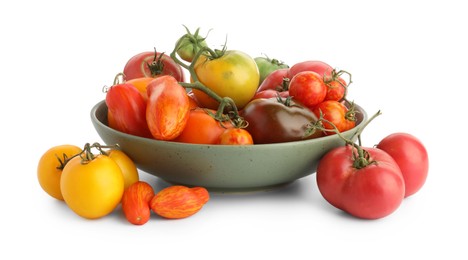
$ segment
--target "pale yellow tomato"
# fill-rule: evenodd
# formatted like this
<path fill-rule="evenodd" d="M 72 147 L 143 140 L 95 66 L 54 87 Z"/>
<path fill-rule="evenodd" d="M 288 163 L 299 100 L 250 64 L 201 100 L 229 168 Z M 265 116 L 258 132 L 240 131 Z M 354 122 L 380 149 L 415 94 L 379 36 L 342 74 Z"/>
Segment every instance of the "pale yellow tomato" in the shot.
<path fill-rule="evenodd" d="M 63 200 L 63 198 L 60 187 L 60 181 L 62 173 L 63 165 L 67 159 L 79 153 L 83 150 L 79 147 L 74 145 L 70 145 L 66 144 L 53 147 L 46 151 L 41 157 L 38 164 L 37 171 L 37 177 L 40 185 L 45 192 L 51 196 L 59 200 Z"/>
<path fill-rule="evenodd" d="M 98 155 L 92 160 L 83 163 L 82 158 L 78 157 L 71 159 L 63 169 L 60 185 L 64 200 L 67 204 L 75 213 L 84 218 L 93 219 L 99 218 L 107 215 L 113 211 L 120 202 L 124 191 L 124 179 L 122 171 L 117 163 L 112 159 L 105 155 Z"/>

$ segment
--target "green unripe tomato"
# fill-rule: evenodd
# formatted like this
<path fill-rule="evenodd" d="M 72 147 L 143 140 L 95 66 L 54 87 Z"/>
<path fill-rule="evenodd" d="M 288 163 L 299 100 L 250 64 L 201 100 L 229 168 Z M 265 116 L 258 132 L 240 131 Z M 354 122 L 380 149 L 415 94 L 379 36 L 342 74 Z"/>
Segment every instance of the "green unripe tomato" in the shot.
<path fill-rule="evenodd" d="M 179 39 L 177 53 L 182 59 L 188 62 L 192 62 L 193 59 L 196 53 L 201 49 L 207 46 L 206 41 L 205 43 L 205 38 L 197 34 L 191 35 L 192 34 L 187 34 L 185 35 Z"/>

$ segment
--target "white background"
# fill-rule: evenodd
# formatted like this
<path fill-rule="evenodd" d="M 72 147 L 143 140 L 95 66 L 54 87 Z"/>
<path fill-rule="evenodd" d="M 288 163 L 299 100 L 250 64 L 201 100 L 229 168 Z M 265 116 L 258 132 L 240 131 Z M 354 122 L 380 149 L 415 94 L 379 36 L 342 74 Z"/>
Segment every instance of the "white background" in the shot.
<path fill-rule="evenodd" d="M 25 259 L 28 254 L 41 259 L 138 259 L 144 257 L 151 259 L 338 259 L 423 259 L 429 256 L 440 259 L 466 259 L 467 208 L 466 131 L 460 124 L 466 124 L 467 48 L 466 26 L 468 17 L 462 1 L 270 1 L 266 2 L 146 1 L 113 1 L 105 4 L 95 1 L 3 1 L 0 5 L 1 139 L 0 237 L 2 241 L 0 259 Z M 416 194 L 405 200 L 397 211 L 385 218 L 372 221 L 353 218 L 330 206 L 318 192 L 313 174 L 279 190 L 252 194 L 236 195 L 212 194 L 211 200 L 198 214 L 183 220 L 169 221 L 154 216 L 144 227 L 128 224 L 119 210 L 99 220 L 88 220 L 78 217 L 62 203 L 44 193 L 37 182 L 36 169 L 39 158 L 50 147 L 65 143 L 81 146 L 88 142 L 101 141 L 91 124 L 89 113 L 92 106 L 104 98 L 101 87 L 111 84 L 116 73 L 121 72 L 126 61 L 136 53 L 154 50 L 171 52 L 176 39 L 184 33 L 183 24 L 194 30 L 199 26 L 204 34 L 210 29 L 210 46 L 220 47 L 228 35 L 228 48 L 242 50 L 254 57 L 266 54 L 290 64 L 306 60 L 322 60 L 337 68 L 346 70 L 354 74 L 349 96 L 372 114 L 381 109 L 382 113 L 363 133 L 364 145 L 373 146 L 388 134 L 400 131 L 414 134 L 426 145 L 430 158 L 430 172 L 425 186 Z M 158 190 L 167 184 L 144 172 L 139 173 Z"/>

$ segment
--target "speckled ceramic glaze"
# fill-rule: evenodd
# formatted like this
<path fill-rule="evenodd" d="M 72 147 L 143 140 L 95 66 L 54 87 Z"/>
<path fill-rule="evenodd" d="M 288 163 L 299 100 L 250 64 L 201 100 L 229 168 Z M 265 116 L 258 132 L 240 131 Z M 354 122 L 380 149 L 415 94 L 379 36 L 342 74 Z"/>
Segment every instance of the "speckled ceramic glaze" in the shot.
<path fill-rule="evenodd" d="M 156 176 L 170 183 L 191 186 L 202 186 L 212 191 L 227 192 L 237 192 L 267 190 L 284 185 L 311 174 L 315 172 L 319 159 L 328 151 L 345 143 L 336 135 L 333 135 L 309 140 L 285 143 L 242 146 L 220 145 L 207 145 L 189 144 L 174 142 L 162 141 L 134 136 L 117 131 L 107 126 L 107 106 L 103 100 L 92 108 L 91 119 L 96 131 L 107 145 L 118 144 L 121 148 L 135 163 L 140 170 Z M 350 139 L 357 130 L 367 118 L 366 112 L 361 108 L 357 106 L 359 123 L 355 128 L 342 134 Z"/>

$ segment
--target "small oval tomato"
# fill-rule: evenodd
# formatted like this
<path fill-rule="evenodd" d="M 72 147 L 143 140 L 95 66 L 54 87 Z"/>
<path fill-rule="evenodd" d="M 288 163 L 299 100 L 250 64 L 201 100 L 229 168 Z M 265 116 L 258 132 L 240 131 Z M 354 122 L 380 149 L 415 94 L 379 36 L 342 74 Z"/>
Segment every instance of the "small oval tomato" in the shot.
<path fill-rule="evenodd" d="M 243 52 L 234 50 L 227 50 L 222 56 L 212 59 L 202 55 L 196 62 L 194 66 L 195 72 L 200 82 L 213 91 L 221 97 L 229 97 L 233 99 L 238 109 L 242 109 L 251 99 L 254 96 L 259 84 L 259 72 L 256 64 L 253 58 Z M 202 107 L 213 109 L 217 110 L 219 103 L 200 90 L 192 89 L 197 100 Z"/>
<path fill-rule="evenodd" d="M 171 140 L 177 137 L 183 130 L 187 122 L 189 115 L 190 102 L 186 91 L 178 82 L 174 77 L 166 75 L 154 79 L 148 86 L 148 99 L 146 111 L 146 119 L 150 132 L 155 139 L 162 140 Z"/>
<path fill-rule="evenodd" d="M 377 146 L 377 148 L 381 149 L 391 155 L 401 169 L 405 184 L 405 197 L 407 197 L 414 194 L 422 188 L 427 178 L 429 167 L 428 153 L 421 141 L 412 135 L 405 133 L 393 133 L 381 140 Z"/>
<path fill-rule="evenodd" d="M 108 125 L 112 128 L 125 133 L 143 137 L 152 137 L 146 122 L 146 101 L 136 87 L 131 84 L 124 83 L 112 86 L 107 92 L 106 97 L 106 104 L 108 108 Z"/>
<path fill-rule="evenodd" d="M 213 116 L 216 112 L 215 110 L 197 108 L 190 111 L 188 120 L 184 129 L 178 137 L 174 139 L 174 141 L 187 143 L 204 144 L 218 144 L 220 136 L 227 128 L 231 128 L 234 126 L 228 121 L 222 123 L 216 120 Z"/>
<path fill-rule="evenodd" d="M 256 57 L 254 59 L 256 63 L 259 70 L 260 76 L 260 84 L 263 82 L 266 77 L 274 71 L 280 69 L 285 69 L 289 68 L 289 66 L 283 62 L 280 61 L 276 59 L 271 59 L 267 57 Z"/>
<path fill-rule="evenodd" d="M 309 124 L 316 122 L 317 118 L 312 111 L 298 103 L 288 98 L 284 100 L 279 100 L 276 98 L 268 99 L 256 99 L 252 101 L 241 111 L 241 115 L 248 123 L 246 129 L 252 136 L 255 144 L 260 144 L 275 143 L 304 140 L 323 136 L 322 131 L 317 131 L 313 134 L 309 136 L 306 135 Z"/>
<path fill-rule="evenodd" d="M 359 218 L 374 219 L 385 217 L 395 211 L 401 203 L 404 197 L 405 189 L 404 182 L 401 171 L 393 158 L 388 154 L 382 150 L 375 148 L 363 148 L 369 155 L 367 161 L 375 161 L 365 166 L 358 164 L 353 155 L 357 153 L 356 148 L 347 145 L 333 149 L 326 154 L 320 161 L 316 172 L 317 184 L 320 192 L 327 201 L 333 206 Z"/>
<path fill-rule="evenodd" d="M 289 69 L 279 69 L 270 73 L 264 80 L 260 85 L 257 90 L 257 92 L 263 91 L 264 90 L 271 89 L 282 92 L 282 91 L 286 91 L 289 89 L 289 85 L 290 79 L 288 75 L 289 73 Z"/>
<path fill-rule="evenodd" d="M 122 172 L 122 174 L 124 178 L 124 188 L 126 189 L 132 184 L 139 181 L 139 177 L 138 170 L 136 166 L 129 156 L 122 151 L 117 149 L 111 149 L 107 154 L 108 157 L 115 161 L 120 168 Z"/>
<path fill-rule="evenodd" d="M 308 108 L 313 109 L 313 107 L 320 103 L 324 100 L 327 93 L 327 87 L 324 82 L 322 78 L 318 73 L 311 71 L 305 71 L 297 74 L 291 79 L 289 86 L 289 94 Z"/>
<path fill-rule="evenodd" d="M 75 212 L 79 216 L 90 219 L 96 219 L 107 215 L 113 211 L 120 202 L 124 191 L 124 178 L 121 170 L 119 166 L 114 160 L 107 156 L 98 154 L 95 158 L 86 162 L 79 156 L 69 160 L 63 170 L 60 185 L 64 200 L 71 210 Z"/>
<path fill-rule="evenodd" d="M 353 117 L 349 115 L 349 111 L 347 107 L 341 103 L 337 101 L 332 100 L 328 100 L 320 103 L 313 109 L 314 114 L 319 118 L 321 114 L 325 120 L 330 122 L 323 122 L 324 129 L 334 130 L 333 124 L 339 132 L 343 132 L 348 130 L 354 128 L 356 123 Z M 336 132 L 325 132 L 330 135 Z"/>
<path fill-rule="evenodd" d="M 330 75 L 333 70 L 331 66 L 326 63 L 322 61 L 313 60 L 309 60 L 307 61 L 299 62 L 293 65 L 289 70 L 288 78 L 292 78 L 297 74 L 304 71 L 311 71 L 315 72 L 321 76 L 322 78 L 325 76 Z"/>
<path fill-rule="evenodd" d="M 253 143 L 253 139 L 251 135 L 247 130 L 240 128 L 229 128 L 225 130 L 224 131 L 220 136 L 219 144 L 228 145 L 252 145 Z"/>
<path fill-rule="evenodd" d="M 38 164 L 37 169 L 37 177 L 40 185 L 45 192 L 51 196 L 59 200 L 63 200 L 63 198 L 60 187 L 60 181 L 64 165 L 67 160 L 75 155 L 80 153 L 82 150 L 81 148 L 74 145 L 70 145 L 61 145 L 53 147 L 46 151 L 41 157 Z"/>
<path fill-rule="evenodd" d="M 142 52 L 135 55 L 127 61 L 123 71 L 126 80 L 130 80 L 135 78 L 148 77 L 155 77 L 163 75 L 170 75 L 174 77 L 177 81 L 182 82 L 184 81 L 184 75 L 182 67 L 178 64 L 169 56 L 163 53 L 157 52 L 156 51 L 152 52 L 148 51 L 149 52 Z"/>

